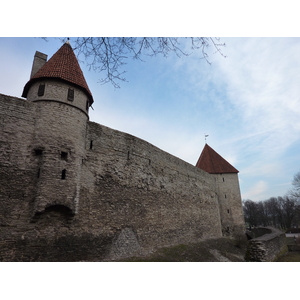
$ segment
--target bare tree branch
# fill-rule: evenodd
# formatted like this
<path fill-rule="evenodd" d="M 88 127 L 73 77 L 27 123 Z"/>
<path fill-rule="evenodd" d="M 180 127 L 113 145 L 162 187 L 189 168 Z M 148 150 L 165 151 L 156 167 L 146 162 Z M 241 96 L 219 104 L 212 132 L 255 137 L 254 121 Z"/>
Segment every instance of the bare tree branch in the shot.
<path fill-rule="evenodd" d="M 125 66 L 129 58 L 144 61 L 144 57 L 161 55 L 166 58 L 170 53 L 174 53 L 177 57 L 188 56 L 192 53 L 199 51 L 200 53 L 199 57 L 204 59 L 210 64 L 207 51 L 210 46 L 216 52 L 225 57 L 220 49 L 226 45 L 219 43 L 219 38 L 197 37 L 190 37 L 191 47 L 191 52 L 185 51 L 186 43 L 180 43 L 188 38 L 166 37 L 78 37 L 76 38 L 71 38 L 71 43 L 78 58 L 83 57 L 84 61 L 89 69 L 101 73 L 105 73 L 104 77 L 100 79 L 100 83 L 112 83 L 114 87 L 119 88 L 119 81 L 126 81 L 122 68 Z"/>

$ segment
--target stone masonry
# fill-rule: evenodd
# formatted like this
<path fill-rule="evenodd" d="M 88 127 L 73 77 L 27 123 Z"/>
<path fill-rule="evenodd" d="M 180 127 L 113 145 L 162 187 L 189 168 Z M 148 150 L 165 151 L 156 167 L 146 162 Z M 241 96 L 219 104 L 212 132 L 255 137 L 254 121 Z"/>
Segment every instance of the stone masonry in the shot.
<path fill-rule="evenodd" d="M 70 45 L 66 42 L 48 62 L 40 62 L 47 57 L 38 52 L 38 65 L 34 64 L 31 78 L 24 88 L 23 99 L 0 94 L 0 261 L 98 261 L 120 259 L 134 255 L 142 255 L 160 247 L 193 242 L 227 235 L 235 237 L 244 235 L 244 222 L 237 174 L 211 174 L 163 151 L 143 140 L 126 133 L 89 121 L 88 111 L 93 99 Z"/>
<path fill-rule="evenodd" d="M 266 233 L 262 235 L 248 241 L 247 250 L 245 256 L 245 260 L 251 262 L 271 262 L 275 260 L 279 255 L 287 251 L 286 239 L 285 234 L 281 231 L 275 228 L 269 227 L 264 228 L 260 228 L 262 232 L 264 230 Z"/>

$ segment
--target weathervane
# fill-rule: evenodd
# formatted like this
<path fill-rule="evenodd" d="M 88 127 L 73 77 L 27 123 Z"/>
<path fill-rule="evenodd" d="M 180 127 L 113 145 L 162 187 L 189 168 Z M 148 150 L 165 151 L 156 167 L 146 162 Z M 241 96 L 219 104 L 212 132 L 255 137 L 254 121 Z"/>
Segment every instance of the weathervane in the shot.
<path fill-rule="evenodd" d="M 206 138 L 210 135 L 205 134 L 205 141 L 206 143 Z"/>

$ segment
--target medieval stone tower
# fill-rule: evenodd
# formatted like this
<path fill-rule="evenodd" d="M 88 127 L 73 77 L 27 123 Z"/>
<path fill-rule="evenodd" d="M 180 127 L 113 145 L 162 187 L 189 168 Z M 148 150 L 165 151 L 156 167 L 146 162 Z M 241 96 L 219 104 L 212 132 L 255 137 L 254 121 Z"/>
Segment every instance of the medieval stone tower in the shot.
<path fill-rule="evenodd" d="M 85 154 L 85 142 L 89 107 L 93 102 L 93 98 L 70 44 L 66 42 L 47 62 L 44 54 L 37 52 L 34 59 L 30 80 L 25 85 L 22 96 L 35 103 L 36 117 L 34 127 L 34 134 L 32 148 L 35 159 L 37 178 L 34 213 L 40 213 L 47 207 L 55 205 L 62 205 L 69 209 L 71 214 L 75 214 L 78 208 L 78 203 L 80 195 L 80 187 L 81 167 Z"/>
<path fill-rule="evenodd" d="M 235 168 L 214 150 L 206 143 L 196 164 L 197 167 L 209 173 L 214 177 L 216 184 L 216 189 L 219 197 L 218 198 L 222 228 L 223 235 L 230 235 L 240 231 L 242 228 L 238 228 L 239 220 L 243 218 L 243 213 L 240 206 L 241 201 L 241 197 L 238 176 L 239 171 Z"/>
<path fill-rule="evenodd" d="M 237 170 L 206 144 L 195 167 L 143 140 L 126 133 L 89 121 L 88 111 L 93 99 L 77 60 L 69 43 L 65 43 L 47 62 L 47 55 L 36 51 L 30 78 L 25 85 L 22 95 L 25 99 L 0 94 L 0 261 L 99 261 L 117 259 L 148 253 L 160 247 L 189 243 L 227 236 L 231 238 L 244 236 L 244 222 Z"/>

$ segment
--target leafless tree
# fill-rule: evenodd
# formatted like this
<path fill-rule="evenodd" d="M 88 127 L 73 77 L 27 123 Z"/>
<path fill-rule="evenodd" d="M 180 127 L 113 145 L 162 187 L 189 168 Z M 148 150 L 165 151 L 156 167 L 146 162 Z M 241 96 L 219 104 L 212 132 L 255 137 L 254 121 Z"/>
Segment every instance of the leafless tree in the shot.
<path fill-rule="evenodd" d="M 300 198 L 300 172 L 299 172 L 295 174 L 293 179 L 292 184 L 294 187 L 292 191 L 292 194 L 296 197 Z"/>
<path fill-rule="evenodd" d="M 120 88 L 119 82 L 126 81 L 123 68 L 127 61 L 131 58 L 137 60 L 143 61 L 146 56 L 153 56 L 160 55 L 167 57 L 171 52 L 179 57 L 184 56 L 188 56 L 195 51 L 199 52 L 199 58 L 203 58 L 210 64 L 208 50 L 209 48 L 225 57 L 221 50 L 225 43 L 220 43 L 220 38 L 202 37 L 179 38 L 175 37 L 78 37 L 76 38 L 71 38 L 70 42 L 78 58 L 83 58 L 85 62 L 90 69 L 100 73 L 105 74 L 100 80 L 101 83 L 111 82 L 115 88 Z M 65 37 L 63 41 L 68 40 Z"/>
<path fill-rule="evenodd" d="M 245 220 L 249 225 L 254 226 L 262 225 L 263 226 L 273 226 L 277 228 L 285 229 L 290 228 L 293 226 L 297 226 L 299 223 L 300 212 L 298 208 L 299 206 L 297 199 L 284 196 L 286 197 L 272 197 L 268 200 L 256 202 L 249 200 L 243 201 L 243 204 Z"/>
<path fill-rule="evenodd" d="M 255 226 L 262 225 L 259 223 L 258 214 L 258 207 L 257 203 L 251 200 L 247 199 L 248 200 L 243 201 L 243 208 L 245 220 L 246 223 L 251 226 Z"/>
<path fill-rule="evenodd" d="M 299 203 L 299 206 L 298 204 L 297 208 L 299 211 L 300 214 L 300 172 L 298 172 L 294 175 L 292 183 L 293 187 L 293 188 L 289 190 L 286 194 L 289 198 L 293 199 Z"/>
<path fill-rule="evenodd" d="M 298 202 L 296 199 L 287 197 L 284 197 L 282 201 L 282 209 L 285 228 L 291 228 L 293 224 L 293 222 L 296 223 L 296 218 L 299 217 L 298 208 Z"/>

